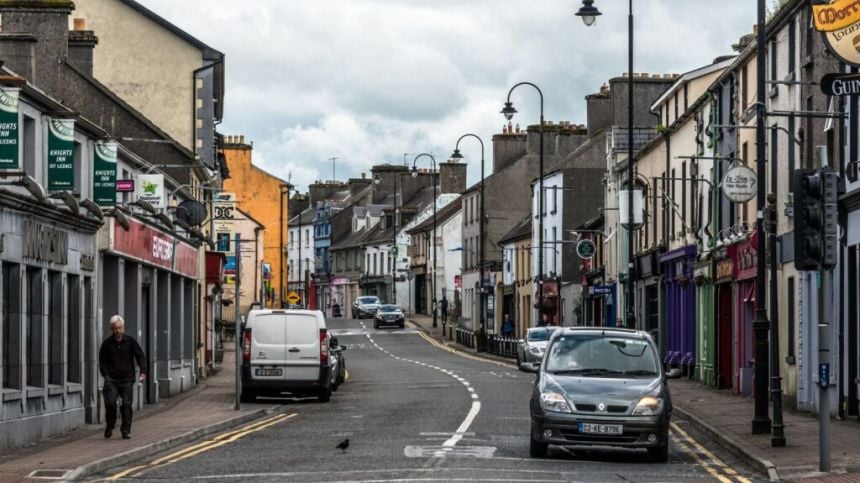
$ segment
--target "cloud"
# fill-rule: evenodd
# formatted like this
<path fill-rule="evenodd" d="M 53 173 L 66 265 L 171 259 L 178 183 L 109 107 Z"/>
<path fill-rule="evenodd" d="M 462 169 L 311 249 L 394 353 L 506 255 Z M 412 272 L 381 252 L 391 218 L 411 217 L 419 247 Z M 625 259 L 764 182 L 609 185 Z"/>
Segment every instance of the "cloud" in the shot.
<path fill-rule="evenodd" d="M 458 0 L 253 0 L 238 4 L 232 0 L 139 0 L 147 7 L 227 55 L 227 85 L 224 122 L 219 129 L 226 134 L 243 134 L 255 142 L 255 161 L 281 177 L 293 176 L 293 182 L 302 188 L 311 181 L 331 178 L 330 157 L 337 157 L 336 177 L 358 176 L 377 163 L 403 163 L 405 153 L 432 152 L 446 158 L 460 134 L 471 131 L 485 139 L 487 166 L 491 166 L 491 138 L 505 122 L 499 113 L 510 86 L 528 80 L 542 87 L 546 120 L 585 123 L 585 96 L 598 90 L 605 81 L 627 71 L 627 2 L 597 1 L 603 13 L 594 27 L 586 28 L 575 14 L 580 1 Z M 755 4 L 744 0 L 651 0 L 635 3 L 635 71 L 655 73 L 682 73 L 710 63 L 716 56 L 732 53 L 730 46 L 755 23 Z M 536 93 L 523 87 L 512 96 L 519 113 L 515 121 L 524 125 L 538 121 L 539 105 Z M 469 182 L 478 180 L 479 145 L 471 139 L 463 142 L 464 155 L 477 166 L 469 168 Z"/>

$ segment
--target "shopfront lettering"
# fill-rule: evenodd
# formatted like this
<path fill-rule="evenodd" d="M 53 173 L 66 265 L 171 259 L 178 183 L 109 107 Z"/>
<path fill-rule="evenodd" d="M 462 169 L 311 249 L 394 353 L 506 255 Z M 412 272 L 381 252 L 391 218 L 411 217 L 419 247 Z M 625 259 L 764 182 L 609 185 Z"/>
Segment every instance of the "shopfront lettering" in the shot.
<path fill-rule="evenodd" d="M 51 226 L 39 223 L 34 221 L 26 220 L 23 224 L 23 257 L 40 261 L 62 265 L 68 264 L 68 233 Z"/>
<path fill-rule="evenodd" d="M 173 246 L 170 241 L 157 237 L 152 237 L 152 256 L 157 260 L 167 262 L 171 262 L 173 259 Z"/>
<path fill-rule="evenodd" d="M 814 17 L 816 29 L 820 31 L 830 31 L 845 27 L 848 24 L 856 22 L 860 19 L 860 0 L 840 0 L 829 5 L 817 5 L 813 6 L 814 12 Z"/>
<path fill-rule="evenodd" d="M 733 265 L 731 259 L 724 259 L 717 262 L 715 270 L 716 270 L 716 279 L 718 280 L 727 279 L 732 277 L 732 269 Z"/>
<path fill-rule="evenodd" d="M 756 268 L 757 258 L 755 250 L 748 246 L 739 253 L 738 258 L 739 271 L 743 271 L 751 269 Z"/>

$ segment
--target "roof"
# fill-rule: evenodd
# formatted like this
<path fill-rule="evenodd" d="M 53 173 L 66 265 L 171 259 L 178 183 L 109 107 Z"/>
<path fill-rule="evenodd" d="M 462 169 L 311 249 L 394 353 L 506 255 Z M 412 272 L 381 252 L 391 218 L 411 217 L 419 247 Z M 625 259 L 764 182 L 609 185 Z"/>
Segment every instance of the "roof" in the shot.
<path fill-rule="evenodd" d="M 731 65 L 735 61 L 734 55 L 733 57 L 698 68 L 681 75 L 673 85 L 666 91 L 651 105 L 650 109 L 654 111 L 657 107 L 665 102 L 672 96 L 684 85 L 695 79 L 705 76 L 714 72 L 723 70 Z"/>
<path fill-rule="evenodd" d="M 312 224 L 315 218 L 316 214 L 316 206 L 310 206 L 300 213 L 300 214 L 293 217 L 288 220 L 288 226 L 294 226 Z"/>
<path fill-rule="evenodd" d="M 500 245 L 513 241 L 531 236 L 532 230 L 532 215 L 528 214 L 522 219 L 507 233 L 501 237 L 497 244 Z"/>
<path fill-rule="evenodd" d="M 335 251 L 361 247 L 362 245 L 373 237 L 374 233 L 380 230 L 381 224 L 380 222 L 372 227 L 358 231 L 352 231 L 345 237 L 332 244 L 330 250 Z"/>
<path fill-rule="evenodd" d="M 437 226 L 447 221 L 461 211 L 462 205 L 460 202 L 460 196 L 450 201 L 436 212 L 436 220 Z M 407 233 L 410 234 L 431 230 L 433 226 L 433 216 L 431 216 L 416 226 L 408 230 Z"/>
<path fill-rule="evenodd" d="M 199 49 L 203 54 L 203 58 L 207 60 L 221 60 L 225 57 L 223 53 L 211 47 L 178 27 L 134 0 L 118 0 L 122 3 L 143 15 L 153 22 L 190 44 Z"/>

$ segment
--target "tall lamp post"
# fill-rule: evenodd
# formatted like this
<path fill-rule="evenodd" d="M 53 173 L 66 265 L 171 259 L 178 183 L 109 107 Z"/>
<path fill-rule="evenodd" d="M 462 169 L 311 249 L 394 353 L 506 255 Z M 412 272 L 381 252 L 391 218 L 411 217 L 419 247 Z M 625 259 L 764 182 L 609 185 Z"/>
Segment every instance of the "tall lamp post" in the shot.
<path fill-rule="evenodd" d="M 285 302 L 284 291 L 285 287 L 284 260 L 285 251 L 284 238 L 284 215 L 284 196 L 286 193 L 288 199 L 292 186 L 288 184 L 281 184 L 280 187 L 279 212 L 279 279 L 278 283 L 279 287 L 279 301 L 281 308 L 285 308 Z M 264 308 L 265 306 L 265 300 L 262 301 Z"/>
<path fill-rule="evenodd" d="M 628 127 L 628 141 L 627 174 L 628 190 L 626 194 L 621 190 L 619 201 L 623 204 L 625 200 L 627 204 L 627 252 L 628 257 L 627 282 L 627 293 L 626 328 L 635 328 L 634 273 L 634 242 L 633 231 L 635 227 L 634 220 L 634 196 L 641 199 L 641 190 L 635 190 L 633 162 L 634 156 L 634 139 L 633 132 L 634 126 L 633 89 L 633 63 L 634 21 L 632 6 L 632 0 L 628 0 L 628 73 L 627 77 L 628 91 L 628 117 L 627 121 Z M 602 14 L 594 5 L 594 0 L 583 0 L 583 4 L 576 15 L 581 17 L 585 25 L 589 27 L 595 25 L 596 17 Z M 624 225 L 624 216 L 620 222 Z"/>
<path fill-rule="evenodd" d="M 433 256 L 433 275 L 431 282 L 432 297 L 431 297 L 433 321 L 432 325 L 433 329 L 437 327 L 436 285 L 437 269 L 437 236 L 436 232 L 437 228 L 437 195 L 438 188 L 437 175 L 438 177 L 436 159 L 431 154 L 425 153 L 421 153 L 414 158 L 411 173 L 413 178 L 418 177 L 418 171 L 416 165 L 418 159 L 422 157 L 427 157 L 431 160 L 433 171 L 433 188 L 434 192 L 433 201 L 433 234 L 432 238 Z"/>
<path fill-rule="evenodd" d="M 468 133 L 461 136 L 457 141 L 451 159 L 459 160 L 464 159 L 459 149 L 459 144 L 464 138 L 471 137 L 475 138 L 480 144 L 481 148 L 481 171 L 480 194 L 480 206 L 479 239 L 480 247 L 479 256 L 479 263 L 481 286 L 481 304 L 480 313 L 481 333 L 486 337 L 486 323 L 485 276 L 485 254 L 484 241 L 485 211 L 485 194 L 484 190 L 485 170 L 485 151 L 483 140 L 478 136 L 472 133 Z"/>
<path fill-rule="evenodd" d="M 544 100 L 542 92 L 535 84 L 528 82 L 520 82 L 512 87 L 509 91 L 504 108 L 500 111 L 509 122 L 517 111 L 510 102 L 511 95 L 516 88 L 522 85 L 528 85 L 534 88 L 538 92 L 540 99 L 539 148 L 539 182 L 538 201 L 539 205 L 538 218 L 539 222 L 538 235 L 539 240 L 538 245 L 538 271 L 537 275 L 538 293 L 537 303 L 538 311 L 538 321 L 540 321 L 541 313 L 543 309 L 543 278 L 544 270 L 543 259 L 544 245 L 543 241 L 544 237 L 543 229 L 544 195 L 543 185 L 544 181 L 544 135 L 543 131 L 544 123 Z"/>
<path fill-rule="evenodd" d="M 397 240 L 397 230 L 399 214 L 398 200 L 399 196 L 398 187 L 399 178 L 404 173 L 396 172 L 394 174 L 394 201 L 393 205 L 394 209 L 392 227 L 393 225 L 392 246 L 391 252 L 392 260 L 392 272 L 391 276 L 392 284 L 392 290 L 393 304 L 397 305 L 397 292 L 396 288 L 397 266 L 397 257 L 398 253 Z M 382 181 L 381 177 L 377 174 L 374 178 L 374 184 L 379 185 Z"/>

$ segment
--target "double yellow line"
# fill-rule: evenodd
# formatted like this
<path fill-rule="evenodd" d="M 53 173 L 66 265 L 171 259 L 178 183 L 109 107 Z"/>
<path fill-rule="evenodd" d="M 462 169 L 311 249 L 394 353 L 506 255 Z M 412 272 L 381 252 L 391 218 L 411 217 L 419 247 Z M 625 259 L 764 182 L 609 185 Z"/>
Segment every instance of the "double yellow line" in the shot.
<path fill-rule="evenodd" d="M 460 351 L 440 343 L 431 337 L 425 334 L 421 328 L 416 325 L 416 323 L 409 321 L 411 326 L 419 331 L 418 334 L 430 344 L 448 352 L 458 355 L 464 358 L 481 362 L 493 364 L 501 367 L 512 368 L 516 367 L 511 364 L 496 361 L 486 358 L 474 356 Z"/>
<path fill-rule="evenodd" d="M 677 436 L 679 445 L 686 450 L 686 453 L 692 456 L 696 463 L 716 479 L 723 483 L 730 483 L 734 482 L 745 483 L 751 483 L 749 479 L 741 475 L 734 469 L 729 466 L 710 451 L 695 440 L 685 431 L 672 421 L 671 426 L 673 432 Z"/>
<path fill-rule="evenodd" d="M 165 466 L 175 463 L 236 441 L 241 438 L 250 434 L 267 428 L 297 416 L 297 412 L 289 414 L 281 414 L 264 419 L 226 433 L 221 434 L 211 439 L 183 449 L 155 460 L 147 464 L 131 468 L 115 474 L 106 479 L 110 481 L 138 475 L 146 471 Z"/>

